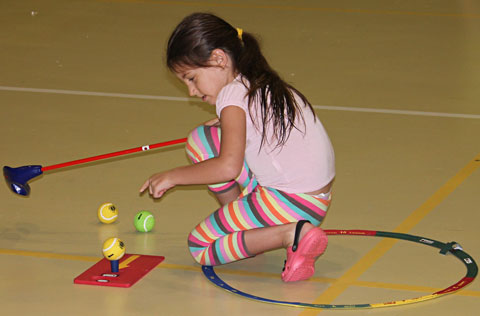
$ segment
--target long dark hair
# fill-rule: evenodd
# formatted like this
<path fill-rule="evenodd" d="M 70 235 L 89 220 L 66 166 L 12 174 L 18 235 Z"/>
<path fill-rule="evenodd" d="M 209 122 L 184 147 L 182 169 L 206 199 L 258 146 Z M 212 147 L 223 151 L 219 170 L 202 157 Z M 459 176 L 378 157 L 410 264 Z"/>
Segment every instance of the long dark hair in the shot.
<path fill-rule="evenodd" d="M 182 67 L 209 67 L 208 62 L 214 49 L 221 49 L 231 57 L 235 69 L 249 80 L 248 98 L 250 115 L 253 121 L 252 108 L 253 100 L 258 100 L 261 108 L 255 110 L 261 112 L 262 140 L 261 144 L 265 144 L 267 127 L 269 123 L 273 123 L 273 132 L 279 146 L 285 144 L 293 128 L 297 128 L 295 121 L 298 114 L 303 121 L 302 111 L 295 99 L 296 93 L 313 113 L 313 109 L 305 96 L 289 84 L 282 80 L 276 71 L 271 68 L 262 53 L 258 42 L 252 34 L 244 32 L 239 36 L 238 30 L 222 19 L 212 14 L 206 13 L 194 13 L 184 18 L 171 35 L 167 47 L 167 66 L 174 72 Z M 254 120 L 255 124 L 261 124 Z"/>

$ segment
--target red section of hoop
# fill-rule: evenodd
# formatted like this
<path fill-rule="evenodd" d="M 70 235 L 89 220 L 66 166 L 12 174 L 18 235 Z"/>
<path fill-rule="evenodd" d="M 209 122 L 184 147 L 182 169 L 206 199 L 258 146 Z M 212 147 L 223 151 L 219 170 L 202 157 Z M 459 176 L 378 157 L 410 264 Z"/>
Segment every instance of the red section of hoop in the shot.
<path fill-rule="evenodd" d="M 376 236 L 377 231 L 363 230 L 324 230 L 324 232 L 328 235 L 352 235 L 371 236 Z"/>
<path fill-rule="evenodd" d="M 470 277 L 466 277 L 449 287 L 437 292 L 433 293 L 438 295 L 445 294 L 457 291 L 471 283 L 474 279 L 475 278 Z"/>

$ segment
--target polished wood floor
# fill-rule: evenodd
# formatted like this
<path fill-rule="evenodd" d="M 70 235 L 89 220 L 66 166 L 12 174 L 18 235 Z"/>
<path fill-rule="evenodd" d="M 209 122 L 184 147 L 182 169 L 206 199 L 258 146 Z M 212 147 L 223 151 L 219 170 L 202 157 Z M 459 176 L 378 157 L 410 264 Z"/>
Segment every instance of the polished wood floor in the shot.
<path fill-rule="evenodd" d="M 0 127 L 1 164 L 14 167 L 37 164 L 44 166 L 183 137 L 197 124 L 215 116 L 211 107 L 189 99 L 185 89 L 164 67 L 165 42 L 173 28 L 185 15 L 197 11 L 212 11 L 245 30 L 259 35 L 265 53 L 274 68 L 309 98 L 332 139 L 336 151 L 337 169 L 333 203 L 322 227 L 326 229 L 354 229 L 405 233 L 445 242 L 456 241 L 474 258 L 480 261 L 480 191 L 480 3 L 467 0 L 367 1 L 263 1 L 49 0 L 0 1 L 0 104 L 2 120 Z M 185 239 L 192 228 L 218 206 L 203 186 L 177 187 L 158 202 L 137 193 L 145 178 L 154 172 L 188 162 L 182 146 L 172 147 L 49 172 L 31 181 L 31 194 L 27 198 L 14 195 L 5 185 L 0 191 L 0 311 L 2 315 L 439 315 L 477 315 L 480 305 L 480 288 L 478 280 L 458 292 L 416 304 L 360 310 L 313 310 L 261 303 L 233 295 L 210 284 L 188 252 Z M 332 236 L 326 253 L 318 262 L 314 279 L 296 284 L 283 284 L 279 278 L 286 252 L 279 250 L 215 269 L 230 285 L 251 294 L 279 300 L 329 304 L 380 303 L 424 296 L 454 284 L 466 274 L 465 264 L 451 255 L 441 256 L 437 249 L 411 242 L 373 237 Z M 128 253 L 165 256 L 166 260 L 131 288 L 123 289 L 72 284 L 74 278 L 102 258 L 102 241 L 115 235 L 125 241 Z M 156 228 L 148 234 L 134 232 L 133 217 L 138 210 L 150 210 L 156 215 Z M 119 207 L 119 220 L 110 226 L 97 222 L 96 207 L 109 200 Z"/>

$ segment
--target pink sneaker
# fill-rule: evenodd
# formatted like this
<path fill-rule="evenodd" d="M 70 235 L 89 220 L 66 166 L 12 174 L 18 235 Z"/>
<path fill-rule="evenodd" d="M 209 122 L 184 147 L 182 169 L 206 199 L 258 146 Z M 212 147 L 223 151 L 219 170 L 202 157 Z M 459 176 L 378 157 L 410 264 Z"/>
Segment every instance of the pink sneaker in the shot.
<path fill-rule="evenodd" d="M 328 242 L 327 236 L 323 230 L 317 227 L 312 229 L 298 242 L 300 232 L 304 224 L 309 221 L 303 220 L 298 222 L 296 227 L 294 243 L 292 247 L 287 248 L 287 259 L 284 266 L 282 274 L 282 280 L 285 282 L 291 282 L 309 279 L 315 273 L 315 261 L 326 249 Z"/>

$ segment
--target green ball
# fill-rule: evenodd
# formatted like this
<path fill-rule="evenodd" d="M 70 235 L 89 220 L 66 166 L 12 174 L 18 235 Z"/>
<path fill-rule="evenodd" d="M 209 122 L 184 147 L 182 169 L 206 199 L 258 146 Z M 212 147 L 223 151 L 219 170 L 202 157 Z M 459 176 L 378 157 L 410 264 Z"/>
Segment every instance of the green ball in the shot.
<path fill-rule="evenodd" d="M 154 227 L 155 223 L 155 219 L 152 213 L 148 211 L 139 211 L 135 216 L 134 221 L 134 225 L 137 231 L 142 232 L 147 232 L 151 231 Z"/>

